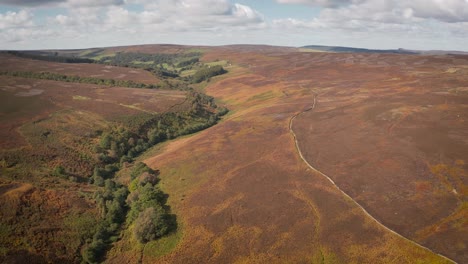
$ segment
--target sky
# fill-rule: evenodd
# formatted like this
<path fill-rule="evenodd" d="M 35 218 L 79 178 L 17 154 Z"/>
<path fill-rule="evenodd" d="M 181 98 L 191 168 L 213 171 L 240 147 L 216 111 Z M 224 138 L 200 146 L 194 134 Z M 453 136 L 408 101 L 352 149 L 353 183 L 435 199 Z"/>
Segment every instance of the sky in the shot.
<path fill-rule="evenodd" d="M 0 0 L 0 49 L 65 49 L 163 43 L 193 45 L 260 44 L 285 46 L 324 45 L 357 47 L 377 49 L 393 49 L 400 48 L 426 50 L 453 50 L 468 51 L 468 0 L 208 0 Z"/>

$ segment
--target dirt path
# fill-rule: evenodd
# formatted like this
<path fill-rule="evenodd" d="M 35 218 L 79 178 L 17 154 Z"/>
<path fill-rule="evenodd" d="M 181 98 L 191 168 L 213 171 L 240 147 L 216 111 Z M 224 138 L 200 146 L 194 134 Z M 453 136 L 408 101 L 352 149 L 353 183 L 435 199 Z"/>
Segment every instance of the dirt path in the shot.
<path fill-rule="evenodd" d="M 299 145 L 296 135 L 292 129 L 294 119 L 303 113 L 311 111 L 315 109 L 317 102 L 317 96 L 319 95 L 314 95 L 314 99 L 313 103 L 311 107 L 301 111 L 291 117 L 289 123 L 289 130 L 293 137 L 295 142 L 295 147 L 300 157 L 309 168 L 320 175 L 324 177 L 332 183 L 344 196 L 350 200 L 363 211 L 366 215 L 380 226 L 388 231 L 409 242 L 415 245 L 425 249 L 453 263 L 457 263 L 455 261 L 447 257 L 435 252 L 428 248 L 423 246 L 416 242 L 410 239 L 405 237 L 391 229 L 386 226 L 379 221 L 366 211 L 367 210 L 363 207 L 355 200 L 346 193 L 337 185 L 335 183 L 331 178 L 320 171 L 314 167 L 306 160 L 301 151 Z"/>

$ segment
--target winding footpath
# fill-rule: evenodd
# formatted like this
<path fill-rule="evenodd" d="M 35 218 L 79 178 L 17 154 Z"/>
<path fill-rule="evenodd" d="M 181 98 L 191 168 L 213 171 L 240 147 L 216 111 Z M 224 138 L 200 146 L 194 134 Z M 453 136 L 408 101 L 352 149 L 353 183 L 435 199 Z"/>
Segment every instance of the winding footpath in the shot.
<path fill-rule="evenodd" d="M 363 207 L 355 200 L 346 193 L 337 185 L 335 183 L 331 178 L 314 167 L 306 160 L 301 151 L 299 145 L 296 135 L 292 128 L 294 119 L 303 113 L 311 111 L 315 109 L 317 101 L 317 95 L 314 95 L 313 103 L 311 107 L 301 111 L 290 118 L 289 125 L 289 130 L 293 137 L 295 142 L 295 146 L 298 153 L 300 157 L 304 162 L 310 169 L 324 177 L 328 180 L 346 197 L 350 200 L 357 206 L 371 219 L 386 230 L 407 241 L 415 245 L 425 249 L 435 254 L 448 261 L 457 264 L 454 260 L 435 252 L 428 248 L 410 239 L 405 237 L 386 226 L 379 221 L 366 211 L 367 210 Z"/>

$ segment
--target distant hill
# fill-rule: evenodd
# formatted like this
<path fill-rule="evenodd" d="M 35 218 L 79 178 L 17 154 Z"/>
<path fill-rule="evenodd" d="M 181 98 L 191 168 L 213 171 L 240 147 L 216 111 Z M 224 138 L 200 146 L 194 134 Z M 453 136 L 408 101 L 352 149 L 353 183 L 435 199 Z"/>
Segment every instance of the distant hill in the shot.
<path fill-rule="evenodd" d="M 443 50 L 406 50 L 408 51 L 424 55 L 449 55 L 447 54 L 456 55 L 468 55 L 468 52 L 463 51 L 459 51 L 449 50 L 451 51 Z"/>
<path fill-rule="evenodd" d="M 413 50 L 398 48 L 400 49 L 389 49 L 385 50 L 375 49 L 355 48 L 351 47 L 331 46 L 312 45 L 308 45 L 299 48 L 313 50 L 319 52 L 323 52 L 346 53 L 376 53 L 399 54 L 410 54 L 433 55 L 445 55 L 449 54 L 456 55 L 468 55 L 468 52 L 460 51 L 435 50 Z"/>
<path fill-rule="evenodd" d="M 350 47 L 332 46 L 311 45 L 307 45 L 307 46 L 300 47 L 304 49 L 308 49 L 325 52 L 346 53 L 382 53 L 403 54 L 419 54 L 419 52 L 402 49 L 396 49 L 382 50 L 376 49 L 354 48 Z"/>

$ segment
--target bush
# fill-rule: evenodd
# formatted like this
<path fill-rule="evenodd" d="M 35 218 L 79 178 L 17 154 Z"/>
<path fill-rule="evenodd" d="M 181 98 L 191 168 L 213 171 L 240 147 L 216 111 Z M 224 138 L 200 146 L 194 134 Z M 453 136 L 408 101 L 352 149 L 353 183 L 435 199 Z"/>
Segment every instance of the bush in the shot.
<path fill-rule="evenodd" d="M 168 216 L 165 211 L 162 207 L 149 207 L 139 214 L 139 215 L 135 222 L 134 233 L 137 240 L 142 243 L 146 243 L 150 241 L 154 240 L 165 235 L 169 232 L 170 228 L 170 221 Z"/>
<path fill-rule="evenodd" d="M 130 175 L 132 180 L 138 177 L 144 173 L 145 172 L 147 172 L 154 175 L 155 171 L 148 167 L 145 163 L 139 162 L 136 164 L 135 164 L 132 170 Z"/>
<path fill-rule="evenodd" d="M 100 186 L 100 187 L 104 186 L 104 178 L 98 175 L 94 175 L 93 177 L 93 181 L 96 186 Z"/>
<path fill-rule="evenodd" d="M 193 77 L 192 81 L 195 83 L 199 83 L 212 77 L 223 74 L 227 72 L 222 66 L 218 65 L 215 66 L 203 68 L 197 71 L 193 76 Z"/>
<path fill-rule="evenodd" d="M 100 239 L 96 239 L 84 250 L 83 254 L 83 258 L 85 262 L 90 263 L 99 263 L 99 259 L 102 254 L 105 250 L 106 248 L 106 244 Z"/>
<path fill-rule="evenodd" d="M 149 183 L 153 186 L 157 184 L 159 179 L 155 173 L 143 172 L 139 177 L 139 183 L 141 186 L 145 186 L 148 182 Z"/>
<path fill-rule="evenodd" d="M 66 173 L 65 168 L 63 166 L 59 165 L 60 166 L 56 166 L 53 171 L 53 175 L 56 176 L 64 176 Z"/>

